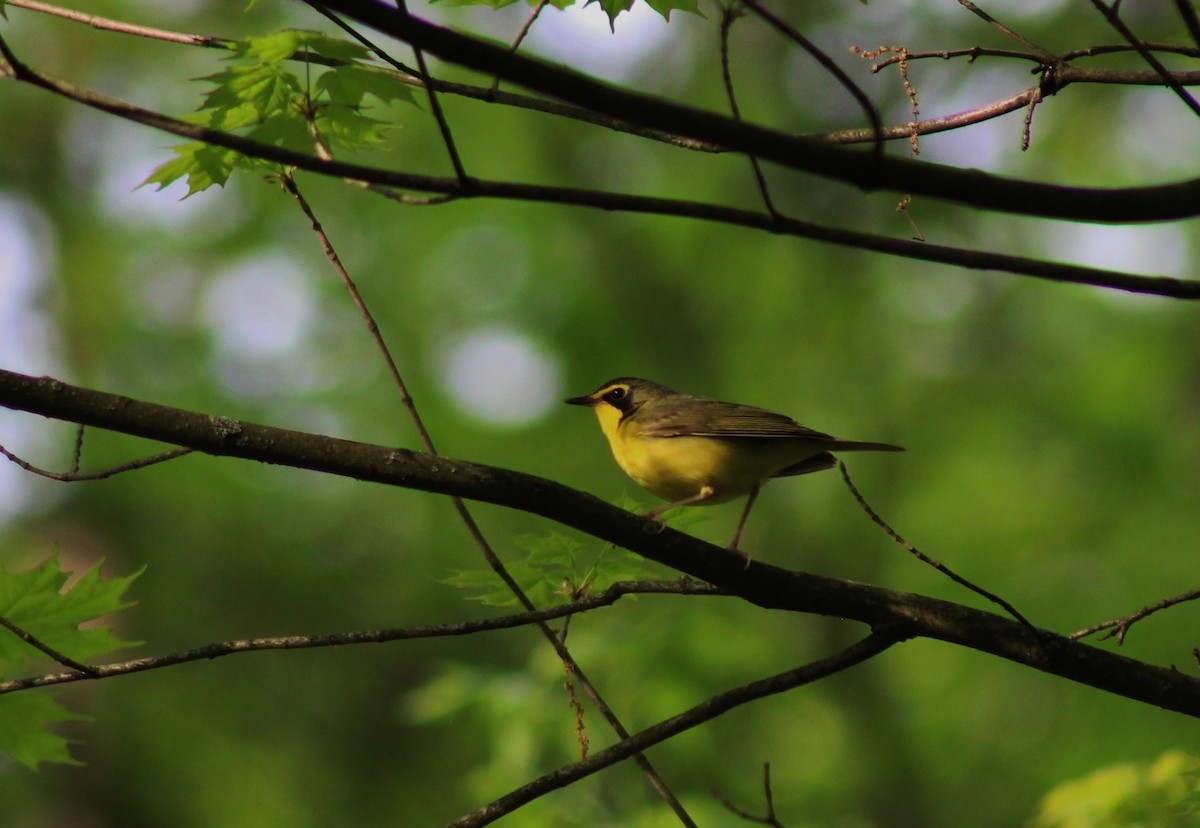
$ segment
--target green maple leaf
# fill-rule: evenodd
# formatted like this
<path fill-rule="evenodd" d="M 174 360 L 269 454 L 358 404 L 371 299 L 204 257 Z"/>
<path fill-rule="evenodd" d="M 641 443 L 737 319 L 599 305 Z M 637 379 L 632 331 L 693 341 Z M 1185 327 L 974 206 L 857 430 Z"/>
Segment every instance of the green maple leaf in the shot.
<path fill-rule="evenodd" d="M 216 184 L 223 187 L 232 171 L 245 157 L 227 148 L 196 142 L 170 148 L 177 156 L 156 168 L 139 186 L 157 183 L 159 191 L 181 178 L 187 178 L 189 188 L 185 198 Z"/>
<path fill-rule="evenodd" d="M 317 96 L 324 92 L 331 104 L 359 109 L 364 106 L 364 97 L 369 94 L 386 103 L 399 101 L 416 104 L 411 88 L 399 82 L 388 72 L 376 67 L 364 65 L 350 65 L 322 74 L 313 85 Z"/>
<path fill-rule="evenodd" d="M 588 554 L 581 543 L 556 531 L 546 535 L 518 537 L 515 544 L 526 553 L 525 558 L 504 564 L 508 573 L 536 606 L 545 607 L 571 600 L 573 592 L 588 593 L 603 590 L 618 581 L 643 580 L 661 576 L 661 570 L 653 563 L 634 553 L 605 544 L 598 553 Z M 514 595 L 491 569 L 457 571 L 443 582 L 473 592 L 470 597 L 490 606 L 512 606 L 518 603 Z M 623 506 L 631 501 L 624 499 L 619 505 Z"/>
<path fill-rule="evenodd" d="M 671 12 L 676 10 L 695 14 L 703 16 L 698 5 L 698 0 L 646 0 L 647 4 L 667 20 L 669 21 Z"/>
<path fill-rule="evenodd" d="M 389 125 L 363 113 L 369 106 L 365 99 L 370 96 L 387 105 L 395 101 L 417 103 L 410 88 L 392 72 L 361 62 L 370 56 L 367 49 L 359 44 L 311 31 L 287 30 L 239 42 L 224 69 L 199 79 L 211 84 L 196 112 L 185 120 L 220 132 L 238 132 L 255 141 L 311 154 L 314 150 L 313 125 L 328 149 L 358 151 L 383 143 Z M 187 197 L 214 185 L 223 186 L 235 169 L 258 169 L 274 165 L 221 147 L 195 142 L 171 148 L 176 157 L 155 168 L 140 185 L 157 184 L 159 190 L 181 178 L 187 178 Z"/>
<path fill-rule="evenodd" d="M 315 31 L 299 30 L 284 30 L 267 35 L 249 38 L 240 45 L 237 54 L 242 57 L 251 57 L 265 65 L 274 65 L 307 51 L 313 52 L 334 61 L 352 62 L 364 59 L 369 55 L 367 49 L 359 43 L 339 39 Z"/>
<path fill-rule="evenodd" d="M 117 637 L 107 625 L 79 627 L 134 605 L 123 596 L 143 569 L 127 577 L 102 579 L 99 562 L 64 592 L 69 573 L 63 572 L 56 557 L 25 573 L 11 573 L 0 570 L 0 616 L 55 650 L 79 662 L 136 644 Z M 44 727 L 57 722 L 86 718 L 68 710 L 42 692 L 30 690 L 0 695 L 0 750 L 34 770 L 40 762 L 77 763 L 69 754 L 69 741 Z M 0 631 L 0 672 L 7 676 L 32 669 L 48 659 L 42 652 L 7 630 Z"/>

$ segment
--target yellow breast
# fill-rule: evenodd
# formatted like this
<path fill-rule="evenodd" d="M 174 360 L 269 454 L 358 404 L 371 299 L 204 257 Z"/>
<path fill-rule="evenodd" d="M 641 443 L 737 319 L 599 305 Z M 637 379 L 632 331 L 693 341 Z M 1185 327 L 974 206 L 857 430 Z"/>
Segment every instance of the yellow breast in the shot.
<path fill-rule="evenodd" d="M 788 439 L 752 438 L 732 439 L 690 436 L 664 437 L 645 434 L 637 426 L 636 419 L 622 421 L 620 412 L 606 405 L 595 409 L 617 464 L 636 482 L 656 495 L 670 501 L 682 500 L 698 493 L 706 485 L 715 492 L 704 504 L 721 503 L 744 496 L 779 471 L 821 451 L 810 443 Z"/>

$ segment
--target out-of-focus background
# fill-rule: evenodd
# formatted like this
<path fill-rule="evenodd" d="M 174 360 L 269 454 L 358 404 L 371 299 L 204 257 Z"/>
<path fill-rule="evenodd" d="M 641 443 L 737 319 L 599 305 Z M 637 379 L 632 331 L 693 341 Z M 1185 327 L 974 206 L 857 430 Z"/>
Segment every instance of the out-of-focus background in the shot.
<path fill-rule="evenodd" d="M 374 313 L 442 453 L 549 477 L 607 498 L 651 499 L 617 470 L 589 414 L 559 404 L 615 375 L 645 376 L 685 391 L 771 407 L 838 436 L 901 443 L 908 453 L 849 457 L 859 487 L 889 522 L 925 551 L 1013 603 L 1037 624 L 1067 633 L 1195 586 L 1200 461 L 1200 334 L 1191 304 L 945 267 L 693 221 L 494 200 L 406 208 L 330 180 L 298 178 Z M 0 366 L 180 407 L 412 449 L 419 443 L 372 343 L 294 202 L 277 186 L 249 173 L 181 202 L 185 188 L 137 187 L 179 141 L 10 81 L 0 83 Z M 577 756 L 573 716 L 554 655 L 532 629 L 462 639 L 242 656 L 53 691 L 90 720 L 64 726 L 84 767 L 44 765 L 37 774 L 0 759 L 4 822 L 18 826 L 439 825 Z M 68 568 L 123 576 L 147 566 L 117 627 L 150 655 L 235 637 L 428 624 L 494 613 L 445 581 L 483 563 L 445 498 L 225 459 L 192 457 L 100 482 L 64 486 L 0 465 L 0 566 L 19 571 L 58 553 Z M 762 764 L 769 761 L 776 808 L 785 824 L 812 826 L 1015 826 L 1061 781 L 1198 742 L 1189 720 L 959 648 L 917 640 L 836 678 L 735 711 L 649 754 L 702 825 L 733 823 L 711 790 L 760 811 Z M 632 731 L 731 687 L 822 656 L 862 633 L 849 622 L 762 611 L 730 599 L 647 597 L 572 622 L 571 648 Z M 1073 85 L 1035 110 L 1030 150 L 1020 151 L 1023 113 L 920 141 L 921 159 L 1068 184 L 1115 187 L 1195 176 L 1198 121 L 1169 90 Z M 759 206 L 746 158 L 691 152 L 598 128 L 446 96 L 442 100 L 471 175 Z M 545 9 L 523 48 L 641 90 L 724 112 L 715 8 L 664 19 L 640 4 L 611 31 L 600 8 Z M 763 492 L 743 546 L 778 565 L 981 605 L 978 599 L 914 560 L 872 526 L 833 473 L 774 483 Z M 95 30 L 10 6 L 0 31 L 22 58 L 46 72 L 171 115 L 195 109 L 223 53 Z M 909 210 L 927 241 L 1186 278 L 1196 275 L 1197 222 L 1124 228 L 997 216 L 917 198 Z M 875 74 L 848 48 L 900 44 L 913 51 L 1014 45 L 956 3 L 911 2 L 789 6 L 789 20 L 853 74 L 891 124 L 910 120 L 910 103 L 895 68 Z M 864 125 L 861 109 L 809 56 L 749 18 L 733 27 L 733 69 L 744 117 L 789 131 L 812 132 Z M 503 824 L 671 826 L 672 818 L 628 763 L 537 802 Z M 238 37 L 289 27 L 333 29 L 302 3 L 155 3 L 89 2 L 87 12 L 166 29 Z M 892 193 L 872 194 L 767 167 L 777 207 L 798 217 L 905 238 L 913 234 Z M 912 62 L 923 118 L 1007 98 L 1034 82 L 1025 62 Z M 990 10 L 1026 37 L 1056 51 L 1119 42 L 1097 12 L 1061 0 Z M 376 115 L 404 123 L 369 161 L 413 172 L 451 172 L 428 114 L 398 103 Z M 1123 652 L 1188 670 L 1200 610 L 1185 606 L 1137 625 Z M 71 462 L 71 426 L 0 410 L 0 443 L 35 464 L 62 469 Z M 532 537 L 567 531 L 527 515 L 479 505 L 473 511 L 502 558 L 521 559 Z M 510 40 L 530 10 L 523 4 L 496 11 L 412 5 L 414 13 Z M 139 440 L 91 431 L 83 460 L 93 470 L 159 450 Z M 1167 7 L 1131 19 L 1145 41 L 1185 42 L 1185 32 Z M 687 530 L 724 544 L 740 511 L 735 504 L 703 511 Z M 610 742 L 599 715 L 587 713 L 593 747 Z M 439 76 L 491 83 L 434 61 Z"/>

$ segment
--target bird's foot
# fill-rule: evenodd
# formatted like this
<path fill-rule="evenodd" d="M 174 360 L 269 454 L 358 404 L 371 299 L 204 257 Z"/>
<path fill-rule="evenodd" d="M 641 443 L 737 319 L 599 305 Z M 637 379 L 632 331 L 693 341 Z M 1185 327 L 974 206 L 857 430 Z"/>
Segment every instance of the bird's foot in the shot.
<path fill-rule="evenodd" d="M 649 534 L 657 534 L 662 532 L 666 525 L 666 521 L 662 518 L 658 517 L 656 511 L 650 511 L 640 516 L 646 520 L 646 522 L 643 527 L 645 532 Z"/>

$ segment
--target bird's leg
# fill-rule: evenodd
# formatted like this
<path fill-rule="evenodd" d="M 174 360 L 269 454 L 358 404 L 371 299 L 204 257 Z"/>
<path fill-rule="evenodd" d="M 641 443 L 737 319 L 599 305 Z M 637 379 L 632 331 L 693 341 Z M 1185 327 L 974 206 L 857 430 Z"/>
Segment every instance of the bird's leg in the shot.
<path fill-rule="evenodd" d="M 739 542 L 750 512 L 753 505 L 758 495 L 759 489 L 756 485 L 750 491 L 746 505 L 738 524 L 734 537 L 727 549 L 742 556 L 745 560 L 747 569 L 751 561 L 749 553 L 743 552 L 739 547 Z"/>
<path fill-rule="evenodd" d="M 659 531 L 665 526 L 665 521 L 658 516 L 663 513 L 676 508 L 694 504 L 709 499 L 714 495 L 715 491 L 711 486 L 705 485 L 694 495 L 650 510 L 641 516 L 656 523 Z"/>

